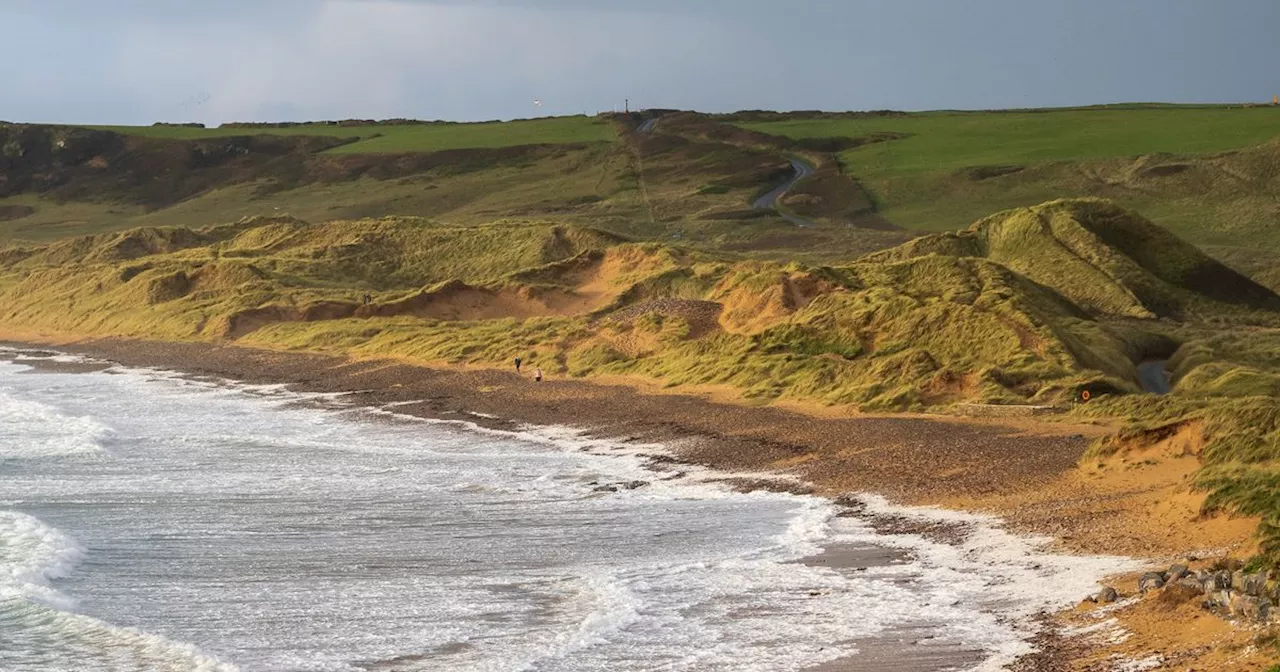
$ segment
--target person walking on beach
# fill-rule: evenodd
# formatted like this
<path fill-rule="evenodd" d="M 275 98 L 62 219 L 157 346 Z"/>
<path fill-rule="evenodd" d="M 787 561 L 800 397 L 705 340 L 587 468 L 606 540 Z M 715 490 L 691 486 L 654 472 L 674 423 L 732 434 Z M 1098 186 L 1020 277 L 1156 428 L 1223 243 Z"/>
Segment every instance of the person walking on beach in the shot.
<path fill-rule="evenodd" d="M 514 360 L 515 367 L 518 375 L 521 373 L 522 361 L 521 357 L 517 356 Z"/>
<path fill-rule="evenodd" d="M 543 373 L 541 368 L 537 368 L 535 372 L 535 382 L 542 382 L 543 377 Z"/>

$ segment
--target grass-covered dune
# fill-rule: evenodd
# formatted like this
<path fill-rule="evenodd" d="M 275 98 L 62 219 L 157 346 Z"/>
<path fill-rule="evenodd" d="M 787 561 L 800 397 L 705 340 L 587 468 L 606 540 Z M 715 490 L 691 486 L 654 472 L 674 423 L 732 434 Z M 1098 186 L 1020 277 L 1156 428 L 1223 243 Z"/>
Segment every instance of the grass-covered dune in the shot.
<path fill-rule="evenodd" d="M 919 239 L 848 264 L 820 267 L 757 261 L 650 243 L 638 244 L 590 227 L 512 221 L 467 227 L 401 218 L 311 224 L 290 218 L 253 219 L 208 229 L 142 229 L 4 249 L 0 309 L 7 325 L 77 333 L 184 339 L 245 338 L 262 345 L 348 351 L 459 363 L 501 363 L 521 349 L 553 371 L 576 375 L 637 373 L 671 385 L 730 385 L 750 398 L 807 400 L 888 409 L 939 407 L 962 401 L 1053 404 L 1071 400 L 1082 385 L 1136 392 L 1135 362 L 1176 348 L 1163 317 L 1194 324 L 1210 320 L 1273 324 L 1280 301 L 1272 292 L 1222 266 L 1141 217 L 1106 203 L 1086 200 L 1057 202 L 983 219 L 966 232 Z"/>
<path fill-rule="evenodd" d="M 1105 201 L 1086 199 L 1054 202 L 995 214 L 960 232 L 923 237 L 870 258 L 884 261 L 933 254 L 985 258 L 1002 264 L 1036 282 L 1053 287 L 1093 314 L 1138 318 L 1166 317 L 1186 320 L 1235 311 L 1243 320 L 1257 311 L 1280 312 L 1280 301 L 1275 293 L 1217 261 L 1147 219 Z"/>

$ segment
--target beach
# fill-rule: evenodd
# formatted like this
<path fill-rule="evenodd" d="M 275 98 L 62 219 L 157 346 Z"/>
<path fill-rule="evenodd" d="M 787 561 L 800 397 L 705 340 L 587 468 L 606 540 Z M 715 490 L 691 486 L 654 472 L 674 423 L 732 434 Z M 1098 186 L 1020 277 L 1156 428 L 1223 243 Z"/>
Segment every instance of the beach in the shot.
<path fill-rule="evenodd" d="M 910 416 L 848 416 L 821 409 L 793 409 L 721 403 L 710 395 L 675 394 L 641 387 L 553 379 L 538 383 L 513 371 L 432 368 L 391 361 L 355 361 L 324 355 L 275 352 L 220 345 L 104 339 L 56 344 L 58 350 L 134 367 L 179 371 L 196 380 L 231 380 L 253 385 L 283 385 L 300 394 L 341 396 L 346 402 L 420 418 L 467 423 L 490 432 L 520 432 L 531 426 L 576 428 L 580 439 L 618 446 L 664 447 L 646 458 L 650 467 L 676 477 L 694 469 L 714 474 L 710 479 L 746 492 L 755 489 L 828 498 L 878 536 L 926 540 L 930 548 L 894 549 L 894 544 L 827 546 L 804 562 L 860 572 L 897 557 L 938 553 L 977 554 L 994 575 L 1014 568 L 1018 590 L 1027 592 L 1040 581 L 1039 609 L 1022 608 L 1020 629 L 1037 634 L 1038 653 L 1017 652 L 1002 663 L 1024 670 L 1084 669 L 1069 664 L 1091 646 L 1080 638 L 1058 637 L 1052 614 L 1091 594 L 1099 566 L 1136 570 L 1141 563 L 1098 565 L 1079 572 L 1084 581 L 1049 580 L 1039 562 L 1027 559 L 1045 548 L 1067 559 L 1077 554 L 1146 556 L 1177 544 L 1173 538 L 1160 545 L 1154 532 L 1116 512 L 1117 493 L 1102 490 L 1083 497 L 1069 486 L 1089 440 L 1104 430 L 1096 425 Z M 833 660 L 811 669 L 817 672 L 880 669 L 968 669 L 987 657 L 944 640 L 931 647 L 927 627 L 915 638 L 909 629 L 857 641 L 858 656 Z M 98 363 L 45 361 L 38 365 L 46 371 L 82 372 L 102 368 Z M 1003 520 L 933 508 L 942 506 L 1002 515 Z"/>

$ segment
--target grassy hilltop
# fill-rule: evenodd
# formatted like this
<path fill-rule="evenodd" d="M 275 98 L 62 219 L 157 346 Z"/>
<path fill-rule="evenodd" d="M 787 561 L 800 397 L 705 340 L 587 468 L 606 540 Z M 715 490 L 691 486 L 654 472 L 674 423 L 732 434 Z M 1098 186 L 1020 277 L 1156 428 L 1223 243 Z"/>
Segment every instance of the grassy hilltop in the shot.
<path fill-rule="evenodd" d="M 1177 431 L 1199 431 L 1204 446 L 1197 486 L 1211 495 L 1205 507 L 1261 516 L 1264 555 L 1280 556 L 1280 208 L 1280 109 L 1136 108 L 909 114 L 742 113 L 720 117 L 680 112 L 479 124 L 324 124 L 206 129 L 178 127 L 96 128 L 0 125 L 0 327 L 11 332 L 210 341 L 450 364 L 504 365 L 518 352 L 553 376 L 643 378 L 665 386 L 717 386 L 753 403 L 791 401 L 883 411 L 967 412 L 974 404 L 1021 405 L 1128 421 L 1128 430 L 1095 446 L 1095 455 L 1130 449 Z M 1143 394 L 1137 365 L 1167 358 L 1175 387 L 1169 396 Z M 793 159 L 815 168 L 776 204 L 804 227 L 752 203 L 791 177 Z"/>
<path fill-rule="evenodd" d="M 1186 239 L 1280 287 L 1280 213 L 1276 209 L 1280 187 L 1280 107 L 1169 106 L 1110 106 L 1093 108 L 996 112 L 939 112 L 915 114 L 805 115 L 798 117 L 743 113 L 724 119 L 754 131 L 785 136 L 796 140 L 867 136 L 877 133 L 899 134 L 895 141 L 851 148 L 838 153 L 842 168 L 870 191 L 882 216 L 903 227 L 931 231 L 954 230 L 989 213 L 1064 197 L 1104 197 L 1144 213 Z"/>
<path fill-rule="evenodd" d="M 342 124 L 234 125 L 212 128 L 177 126 L 124 127 L 116 126 L 101 126 L 96 129 L 148 138 L 182 140 L 206 140 L 255 134 L 286 136 L 303 135 L 340 138 L 350 141 L 326 151 L 336 154 L 434 152 L 453 149 L 496 148 L 526 145 L 544 145 L 606 143 L 616 140 L 617 132 L 610 120 L 579 116 L 521 120 L 506 122 L 458 123 L 439 122 L 416 124 Z"/>

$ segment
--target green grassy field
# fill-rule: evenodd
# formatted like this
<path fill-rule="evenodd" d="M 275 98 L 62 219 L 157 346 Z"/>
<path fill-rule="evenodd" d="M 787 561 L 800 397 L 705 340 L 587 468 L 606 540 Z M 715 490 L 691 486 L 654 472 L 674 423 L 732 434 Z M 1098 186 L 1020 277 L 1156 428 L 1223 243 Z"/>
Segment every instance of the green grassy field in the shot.
<path fill-rule="evenodd" d="M 838 137 L 860 137 L 887 131 L 911 134 L 909 138 L 844 152 L 842 156 L 850 172 L 869 179 L 922 172 L 958 170 L 969 167 L 1112 158 L 1156 153 L 1193 154 L 1230 150 L 1263 142 L 1280 135 L 1280 108 L 1266 107 L 1238 108 L 1171 107 L 1150 109 L 1099 109 L 1023 112 L 933 112 L 894 117 L 815 119 L 739 124 L 749 129 L 793 138 Z"/>
<path fill-rule="evenodd" d="M 512 147 L 521 145 L 611 142 L 617 139 L 616 128 L 611 120 L 581 116 L 571 116 L 504 122 L 353 126 L 349 127 L 323 124 L 307 125 L 284 128 L 194 128 L 170 126 L 108 126 L 95 128 L 144 137 L 191 140 L 196 139 L 262 134 L 277 135 L 310 135 L 345 138 L 360 138 L 359 141 L 333 149 L 333 154 L 432 152 L 453 149 Z"/>

